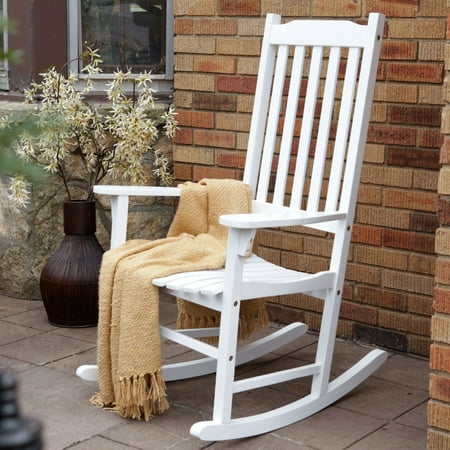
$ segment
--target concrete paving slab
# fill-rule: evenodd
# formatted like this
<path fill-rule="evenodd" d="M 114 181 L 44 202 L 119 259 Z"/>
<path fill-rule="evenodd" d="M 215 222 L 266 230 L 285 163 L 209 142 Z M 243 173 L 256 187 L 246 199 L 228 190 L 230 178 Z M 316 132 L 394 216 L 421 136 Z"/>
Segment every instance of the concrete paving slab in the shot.
<path fill-rule="evenodd" d="M 379 379 L 374 379 L 373 377 L 368 379 L 336 404 L 341 407 L 356 412 L 363 412 L 368 415 L 386 420 L 393 420 L 405 412 L 412 409 L 426 401 L 428 397 L 428 392 L 424 390 L 418 389 Z"/>
<path fill-rule="evenodd" d="M 118 414 L 95 407 L 88 400 L 98 388 L 96 383 L 83 381 L 75 376 L 75 369 L 82 364 L 94 364 L 96 360 L 96 328 L 60 328 L 48 323 L 42 303 L 11 298 L 0 295 L 0 368 L 9 368 L 16 374 L 19 384 L 19 400 L 22 413 L 38 418 L 44 425 L 45 450 L 162 449 L 273 449 L 338 450 L 351 449 L 364 450 L 425 448 L 427 430 L 426 421 L 426 409 L 428 392 L 428 360 L 401 354 L 391 354 L 387 362 L 371 377 L 346 397 L 318 414 L 283 429 L 252 438 L 219 442 L 203 442 L 189 435 L 189 429 L 194 422 L 211 418 L 215 375 L 167 383 L 171 409 L 147 423 L 122 418 Z M 279 403 L 293 400 L 296 395 L 309 389 L 310 378 L 299 380 L 241 394 L 236 399 L 233 411 L 239 415 L 246 415 Z M 312 361 L 318 335 L 311 333 L 284 348 L 239 368 L 238 373 L 256 374 L 265 372 L 269 363 L 276 368 L 289 367 L 299 362 Z M 369 351 L 368 347 L 337 339 L 332 372 L 340 373 Z M 176 306 L 173 298 L 162 299 L 160 311 L 161 321 L 173 327 L 176 314 Z M 193 355 L 181 346 L 164 344 L 164 359 L 175 362 Z"/>
<path fill-rule="evenodd" d="M 34 336 L 24 338 L 13 343 L 1 346 L 1 355 L 7 356 L 29 362 L 38 365 L 43 365 L 80 352 L 89 349 L 93 348 L 93 344 L 88 342 L 63 336 L 52 331 Z"/>
<path fill-rule="evenodd" d="M 386 423 L 384 420 L 367 415 L 333 406 L 331 406 L 315 415 L 280 430 L 276 431 L 276 435 L 289 439 L 294 442 L 304 445 L 323 450 L 329 450 L 344 449 L 377 430 Z"/>
<path fill-rule="evenodd" d="M 420 430 L 393 423 L 389 423 L 360 441 L 354 445 L 350 446 L 348 450 L 365 450 L 372 449 L 395 450 L 405 449 L 410 450 L 422 450 L 426 449 L 426 435 Z"/>

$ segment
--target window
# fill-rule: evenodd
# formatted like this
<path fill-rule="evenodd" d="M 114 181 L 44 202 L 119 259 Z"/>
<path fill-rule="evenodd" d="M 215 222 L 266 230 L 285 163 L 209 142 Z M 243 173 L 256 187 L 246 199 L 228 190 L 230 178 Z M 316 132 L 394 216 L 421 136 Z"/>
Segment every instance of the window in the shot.
<path fill-rule="evenodd" d="M 0 17 L 3 23 L 3 28 L 0 28 L 0 53 L 5 54 L 8 50 L 8 35 L 6 23 L 7 17 L 7 0 L 0 0 Z M 0 90 L 9 90 L 8 69 L 8 63 L 7 59 L 0 58 Z"/>
<path fill-rule="evenodd" d="M 98 48 L 103 61 L 102 68 L 103 72 L 98 79 L 107 79 L 108 75 L 118 69 L 126 70 L 130 68 L 133 72 L 151 71 L 153 75 L 153 87 L 158 91 L 167 91 L 172 87 L 173 67 L 173 19 L 172 0 L 68 0 L 69 57 L 71 70 L 78 73 L 82 66 L 82 61 L 76 60 L 88 46 L 92 48 Z"/>

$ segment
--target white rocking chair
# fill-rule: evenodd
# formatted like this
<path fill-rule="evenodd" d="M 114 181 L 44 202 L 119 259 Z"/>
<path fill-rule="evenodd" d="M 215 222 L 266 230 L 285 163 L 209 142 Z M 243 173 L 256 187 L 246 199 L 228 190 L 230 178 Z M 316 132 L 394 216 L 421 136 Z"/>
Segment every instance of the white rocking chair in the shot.
<path fill-rule="evenodd" d="M 384 23 L 384 15 L 371 13 L 367 25 L 335 20 L 296 20 L 282 25 L 280 15 L 268 14 L 266 21 L 243 181 L 251 186 L 254 192 L 253 213 L 222 216 L 221 223 L 229 228 L 226 266 L 223 270 L 173 275 L 153 282 L 174 296 L 221 311 L 221 329 L 172 330 L 161 326 L 161 335 L 207 356 L 198 360 L 164 366 L 163 373 L 166 381 L 181 379 L 217 372 L 212 420 L 194 423 L 190 433 L 204 440 L 226 440 L 261 434 L 293 423 L 320 411 L 352 390 L 375 371 L 387 358 L 386 352 L 376 349 L 371 351 L 350 369 L 330 382 L 330 372 L 360 175 L 364 152 Z M 237 348 L 238 319 L 241 301 L 296 293 L 305 293 L 323 300 L 324 305 L 316 358 L 313 363 L 250 378 L 235 380 L 235 367 L 273 351 L 306 333 L 307 327 L 300 323 L 293 323 L 253 343 Z M 286 269 L 267 262 L 255 255 L 248 257 L 256 231 L 262 228 L 300 225 L 327 232 L 334 237 L 328 270 L 312 274 Z M 231 418 L 233 395 L 301 377 L 312 377 L 311 394 L 285 406 L 263 413 L 241 418 Z M 97 186 L 94 192 L 112 196 L 112 248 L 126 241 L 128 196 L 178 196 L 179 188 Z M 81 366 L 76 373 L 84 379 L 96 380 L 96 366 Z M 206 335 L 220 335 L 217 348 L 195 338 Z"/>

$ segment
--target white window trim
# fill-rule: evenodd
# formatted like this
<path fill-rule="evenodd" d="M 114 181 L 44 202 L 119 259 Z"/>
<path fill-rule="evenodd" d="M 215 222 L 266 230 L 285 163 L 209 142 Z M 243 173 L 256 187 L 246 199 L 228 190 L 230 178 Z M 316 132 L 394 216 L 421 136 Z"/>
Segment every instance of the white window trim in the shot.
<path fill-rule="evenodd" d="M 81 2 L 78 0 L 67 0 L 67 12 L 68 16 L 67 20 L 68 28 L 68 52 L 69 70 L 74 73 L 78 73 L 79 67 L 77 59 L 82 52 L 81 33 Z M 171 90 L 173 86 L 173 0 L 166 0 L 167 4 L 166 9 L 166 74 L 156 74 L 152 75 L 152 87 L 158 92 L 167 92 Z M 106 90 L 106 84 L 111 78 L 111 74 L 103 73 L 95 76 L 95 80 L 99 83 L 94 89 L 102 90 Z M 83 75 L 79 74 L 79 78 L 82 79 Z"/>
<path fill-rule="evenodd" d="M 5 59 L 0 67 L 0 90 L 9 90 L 9 63 L 8 59 Z M 3 40 L 4 46 L 3 51 L 8 52 L 8 31 L 6 23 L 3 33 Z M 7 0 L 0 0 L 3 1 L 3 19 L 6 21 L 8 17 L 7 8 Z"/>

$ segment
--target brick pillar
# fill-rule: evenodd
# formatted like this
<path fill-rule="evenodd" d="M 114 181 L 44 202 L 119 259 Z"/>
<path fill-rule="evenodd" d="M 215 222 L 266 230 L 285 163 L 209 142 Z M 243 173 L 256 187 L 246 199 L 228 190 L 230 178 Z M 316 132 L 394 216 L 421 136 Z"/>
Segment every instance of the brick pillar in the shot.
<path fill-rule="evenodd" d="M 430 395 L 428 406 L 428 449 L 435 449 L 450 448 L 450 0 L 447 0 L 447 40 L 445 52 L 445 78 L 443 86 L 443 92 L 444 104 L 441 121 L 441 131 L 445 137 L 441 149 L 440 158 L 441 166 L 438 185 L 439 203 L 439 227 L 436 232 L 436 244 L 435 248 L 437 254 L 434 299 L 434 314 L 432 318 L 431 333 L 432 343 L 430 351 L 430 366 L 431 370 L 429 387 Z"/>

